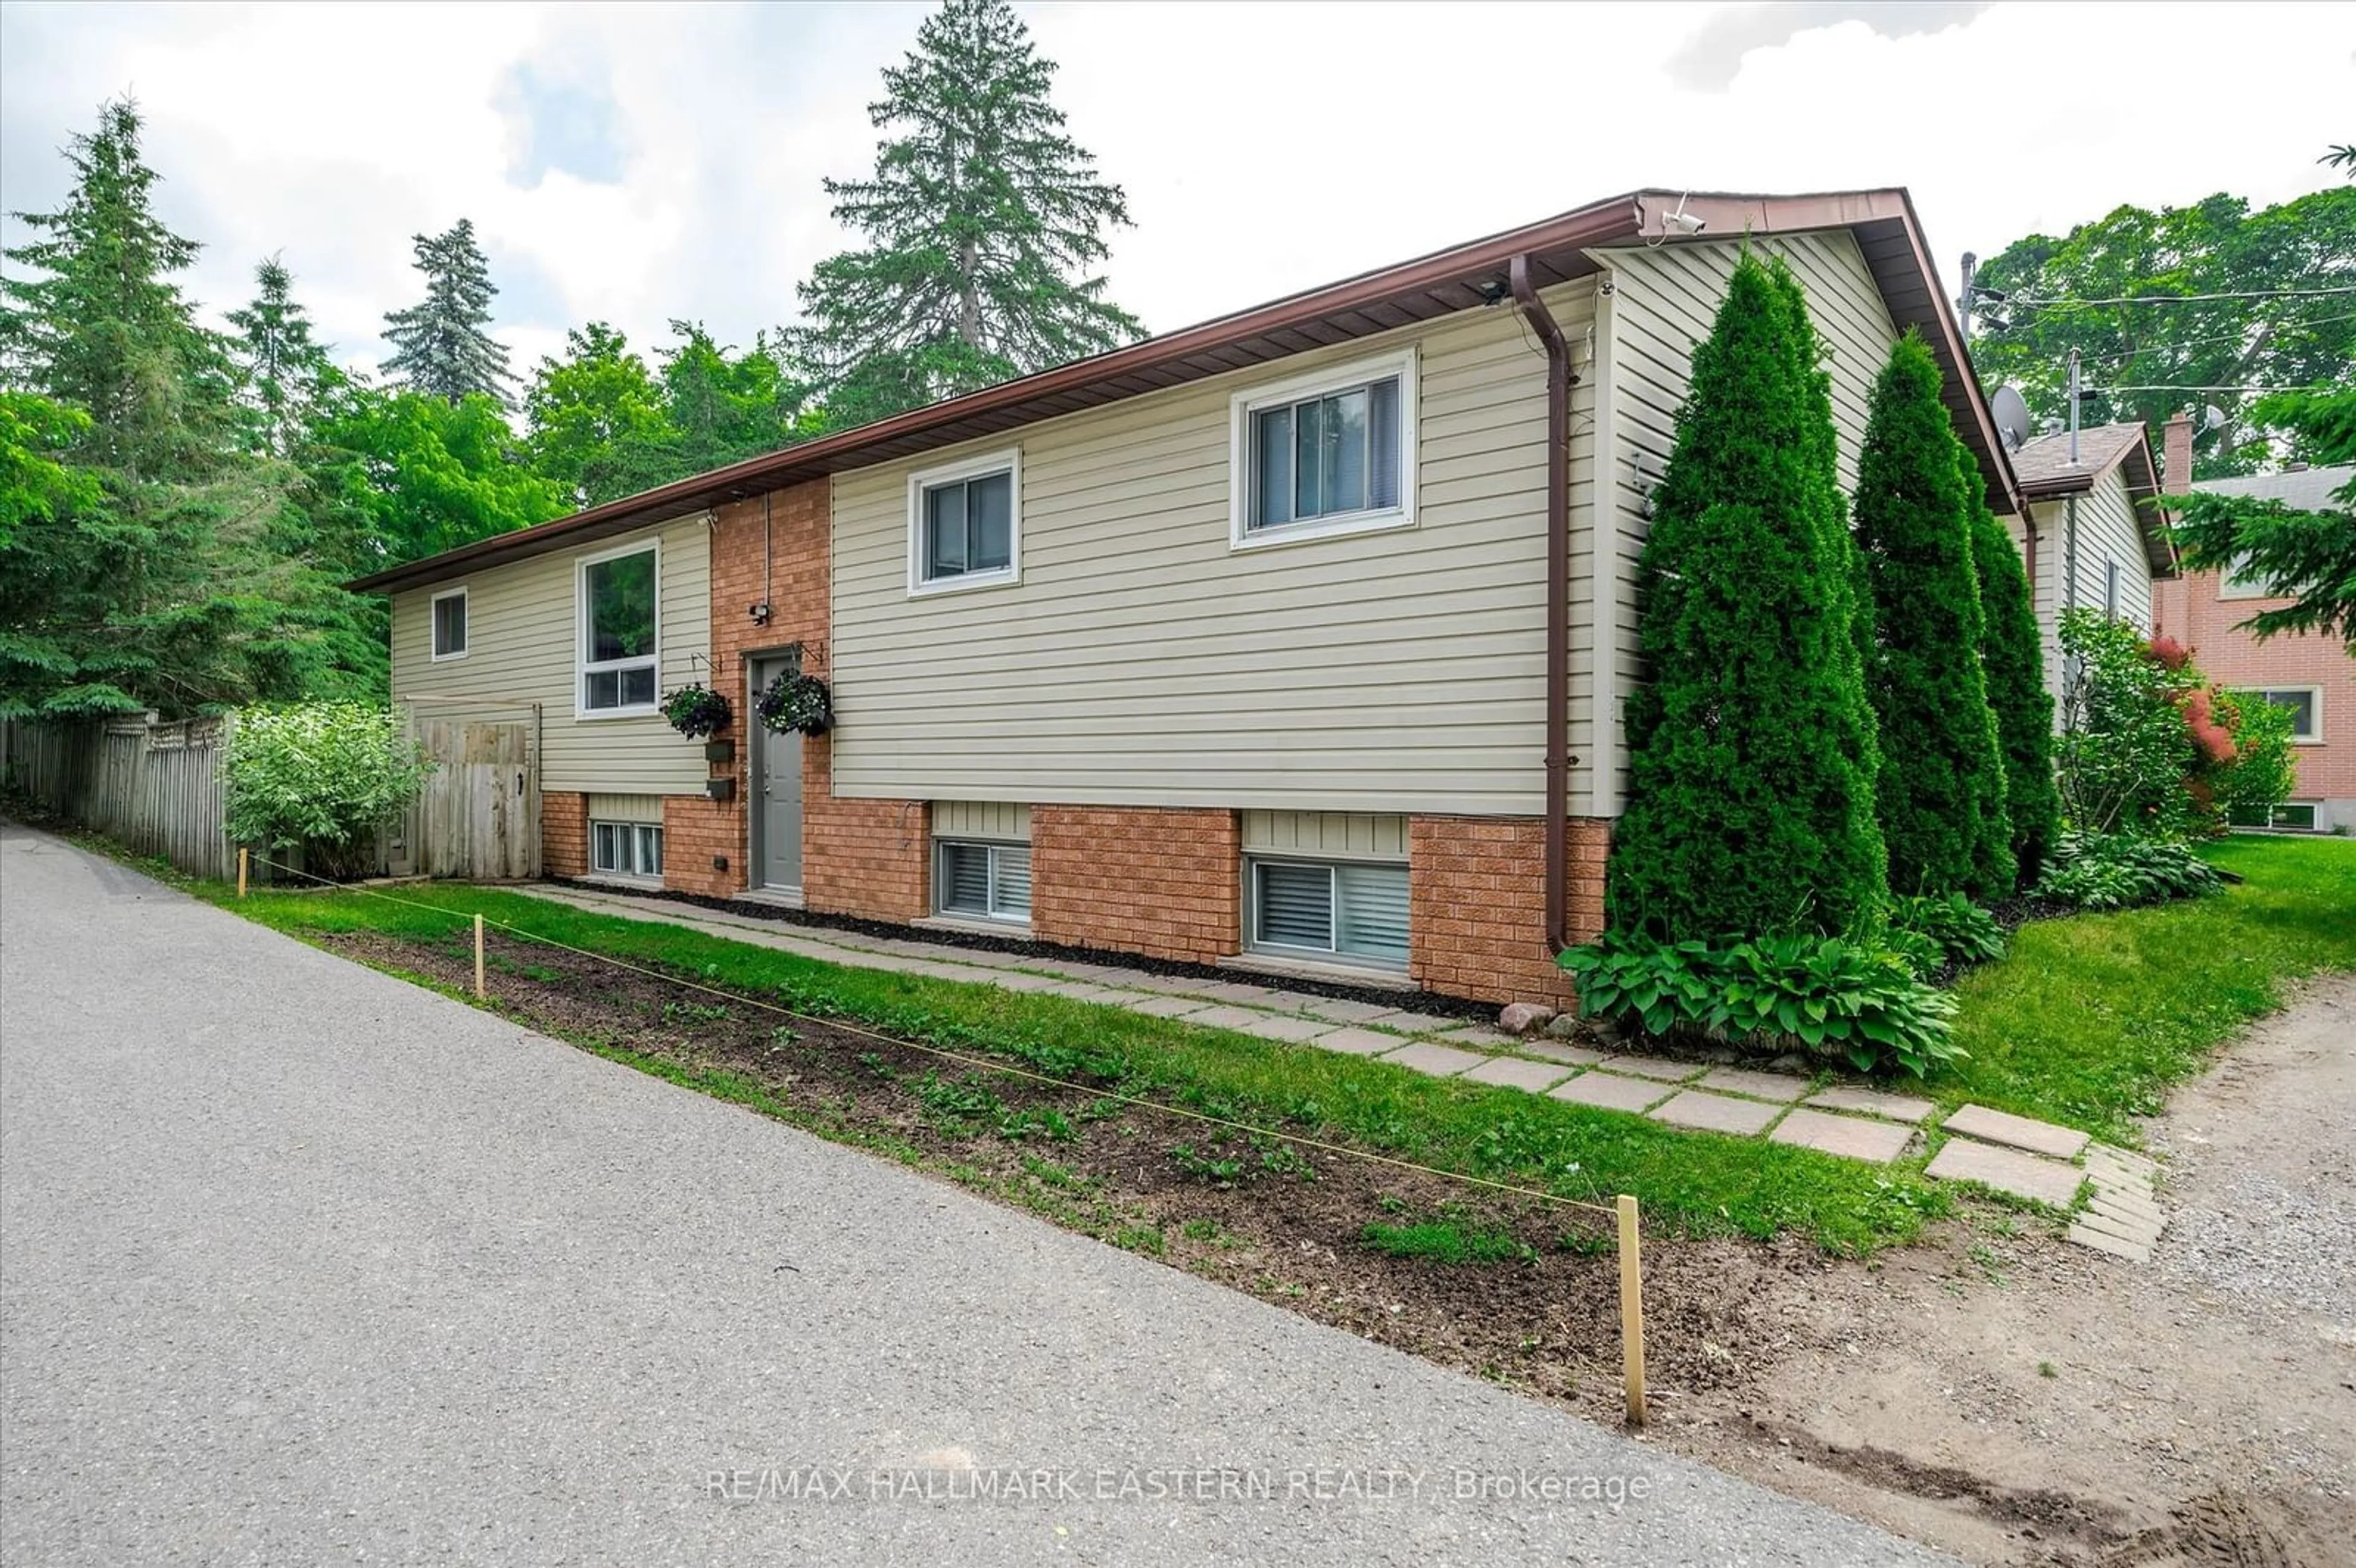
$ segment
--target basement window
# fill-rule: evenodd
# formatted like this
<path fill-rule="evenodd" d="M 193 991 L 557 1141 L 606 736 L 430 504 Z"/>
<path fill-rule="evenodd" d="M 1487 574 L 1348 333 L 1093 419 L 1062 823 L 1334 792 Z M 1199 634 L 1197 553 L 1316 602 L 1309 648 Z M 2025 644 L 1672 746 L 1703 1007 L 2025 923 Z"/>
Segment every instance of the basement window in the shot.
<path fill-rule="evenodd" d="M 592 869 L 598 874 L 659 880 L 662 874 L 663 829 L 656 824 L 592 821 L 591 825 Z"/>
<path fill-rule="evenodd" d="M 2229 808 L 2228 820 L 2233 826 L 2252 828 L 2269 828 L 2286 831 L 2315 831 L 2317 825 L 2317 804 L 2284 802 L 2269 809 L 2260 806 L 2235 806 Z"/>
<path fill-rule="evenodd" d="M 1408 878 L 1405 865 L 1309 862 L 1253 859 L 1248 864 L 1249 946 L 1269 954 L 1333 958 L 1404 970 L 1408 958 Z"/>
<path fill-rule="evenodd" d="M 1031 860 L 1029 845 L 948 840 L 936 840 L 936 907 L 940 913 L 1015 923 L 1028 923 L 1031 912 Z"/>

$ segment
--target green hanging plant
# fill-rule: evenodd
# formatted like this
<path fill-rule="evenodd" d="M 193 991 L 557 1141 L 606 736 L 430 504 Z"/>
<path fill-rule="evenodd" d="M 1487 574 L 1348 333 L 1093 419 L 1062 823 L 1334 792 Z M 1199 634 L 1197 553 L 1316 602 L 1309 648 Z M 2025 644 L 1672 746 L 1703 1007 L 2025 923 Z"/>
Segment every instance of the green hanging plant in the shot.
<path fill-rule="evenodd" d="M 811 737 L 825 733 L 831 726 L 833 715 L 830 688 L 824 679 L 799 669 L 797 656 L 797 667 L 774 678 L 755 701 L 756 715 L 765 728 L 775 733 L 798 732 Z M 797 645 L 784 651 L 798 656 L 801 648 Z"/>
<path fill-rule="evenodd" d="M 682 735 L 691 738 L 709 736 L 727 728 L 733 712 L 727 697 L 700 684 L 691 684 L 668 694 L 661 709 L 668 722 Z"/>

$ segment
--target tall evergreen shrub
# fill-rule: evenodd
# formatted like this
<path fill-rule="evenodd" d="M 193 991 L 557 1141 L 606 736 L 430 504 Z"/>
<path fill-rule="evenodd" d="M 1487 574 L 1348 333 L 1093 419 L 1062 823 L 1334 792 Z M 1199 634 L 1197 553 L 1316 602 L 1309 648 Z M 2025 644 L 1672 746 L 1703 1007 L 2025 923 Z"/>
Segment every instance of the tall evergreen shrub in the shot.
<path fill-rule="evenodd" d="M 1883 851 L 1873 816 L 1874 737 L 1853 638 L 1850 548 L 1835 475 L 1829 397 L 1799 288 L 1783 267 L 1746 253 L 1737 265 L 1709 337 L 1697 347 L 1673 457 L 1658 490 L 1641 567 L 1646 597 L 1640 635 L 1648 682 L 1629 699 L 1630 798 L 1611 854 L 1607 898 L 1615 929 L 1676 937 L 1843 932 L 1869 915 L 1887 892 Z"/>
<path fill-rule="evenodd" d="M 2006 798 L 2018 887 L 2033 886 L 2058 840 L 2060 807 L 2053 762 L 2053 700 L 2045 684 L 2040 632 L 2021 552 L 1986 503 L 1984 481 L 1966 453 L 1961 458 L 1972 517 L 1972 543 L 1983 608 L 1982 660 L 1989 705 L 1995 716 L 2006 777 Z"/>
<path fill-rule="evenodd" d="M 1960 443 L 1941 397 L 1943 376 L 1929 348 L 1912 331 L 1895 346 L 1874 387 L 1858 470 L 1855 537 L 1864 558 L 1873 630 L 1864 681 L 1876 715 L 1881 755 L 1876 787 L 1877 812 L 1888 850 L 1890 885 L 1901 895 L 1964 893 L 1985 901 L 2010 892 L 2015 874 L 1997 730 L 1987 699 L 1980 653 L 1984 626 Z"/>

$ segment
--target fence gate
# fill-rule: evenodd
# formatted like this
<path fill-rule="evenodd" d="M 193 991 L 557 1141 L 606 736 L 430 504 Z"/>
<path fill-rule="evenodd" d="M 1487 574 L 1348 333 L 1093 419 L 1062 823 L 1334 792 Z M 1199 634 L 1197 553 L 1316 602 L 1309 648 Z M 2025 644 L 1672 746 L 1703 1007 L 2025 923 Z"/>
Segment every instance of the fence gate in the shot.
<path fill-rule="evenodd" d="M 536 720 L 499 722 L 435 718 L 412 707 L 412 730 L 436 765 L 387 849 L 392 873 L 479 880 L 518 880 L 536 878 L 541 872 L 541 801 Z"/>

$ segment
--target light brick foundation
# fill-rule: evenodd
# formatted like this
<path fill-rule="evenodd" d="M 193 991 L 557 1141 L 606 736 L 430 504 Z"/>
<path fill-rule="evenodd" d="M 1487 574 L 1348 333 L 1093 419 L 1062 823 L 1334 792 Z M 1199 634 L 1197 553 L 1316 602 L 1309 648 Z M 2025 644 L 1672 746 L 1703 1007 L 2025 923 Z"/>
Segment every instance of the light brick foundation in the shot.
<path fill-rule="evenodd" d="M 809 910 L 902 923 L 924 917 L 931 912 L 928 869 L 928 809 L 923 801 L 833 798 L 830 784 L 830 737 L 817 737 L 804 741 L 804 902 Z"/>
<path fill-rule="evenodd" d="M 1546 944 L 1544 824 L 1537 819 L 1418 816 L 1409 818 L 1410 975 L 1420 986 L 1443 994 L 1488 1001 L 1533 1001 L 1565 1008 L 1574 998 L 1569 977 L 1554 962 Z M 1604 865 L 1609 841 L 1608 823 L 1573 818 L 1568 825 L 1569 872 L 1565 906 L 1567 934 L 1573 943 L 1591 939 L 1602 928 Z"/>
<path fill-rule="evenodd" d="M 555 877 L 578 878 L 588 874 L 587 795 L 576 792 L 543 792 L 541 798 L 541 852 L 543 874 Z"/>
<path fill-rule="evenodd" d="M 741 800 L 723 803 L 691 795 L 663 796 L 663 879 L 666 889 L 704 896 L 729 896 L 744 887 L 744 815 Z M 714 866 L 715 859 L 726 860 L 725 867 Z"/>
<path fill-rule="evenodd" d="M 1236 953 L 1240 945 L 1240 833 L 1237 813 L 1213 809 L 1139 809 L 1042 805 L 1032 808 L 1033 930 L 1041 940 L 1205 964 Z"/>

